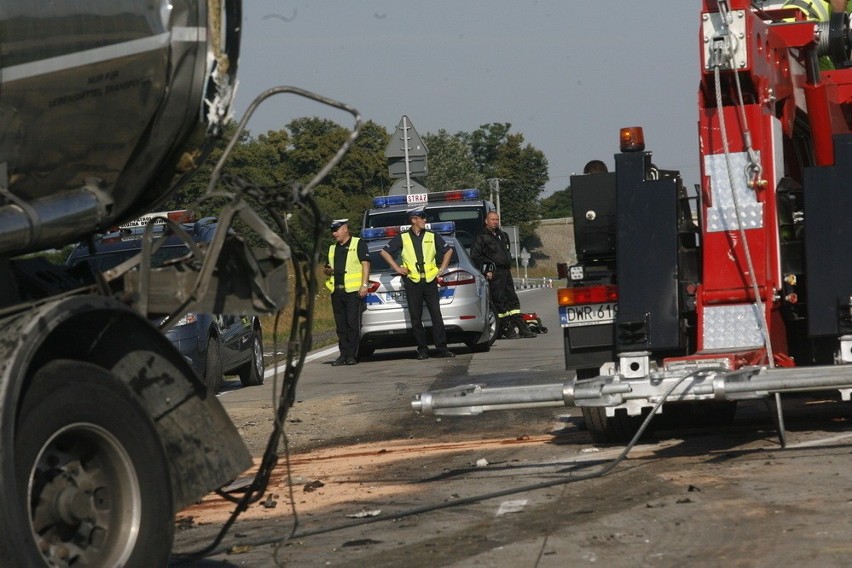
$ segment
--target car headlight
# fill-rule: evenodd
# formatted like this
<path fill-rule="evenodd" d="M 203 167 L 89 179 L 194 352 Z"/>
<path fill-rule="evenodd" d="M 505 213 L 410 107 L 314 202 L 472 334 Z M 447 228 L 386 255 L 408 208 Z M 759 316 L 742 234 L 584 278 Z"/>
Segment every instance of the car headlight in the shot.
<path fill-rule="evenodd" d="M 196 323 L 198 320 L 197 314 L 194 312 L 187 312 L 183 317 L 182 316 L 173 327 L 178 327 L 190 324 Z M 165 322 L 167 318 L 165 318 L 159 323 Z"/>

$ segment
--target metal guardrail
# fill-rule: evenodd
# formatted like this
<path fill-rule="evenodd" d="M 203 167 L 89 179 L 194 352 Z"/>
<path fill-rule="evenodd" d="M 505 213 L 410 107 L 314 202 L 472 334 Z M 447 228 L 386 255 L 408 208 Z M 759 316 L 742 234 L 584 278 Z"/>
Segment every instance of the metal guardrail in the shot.
<path fill-rule="evenodd" d="M 514 282 L 515 289 L 553 288 L 553 278 L 541 277 L 543 278 L 523 278 L 515 279 Z"/>

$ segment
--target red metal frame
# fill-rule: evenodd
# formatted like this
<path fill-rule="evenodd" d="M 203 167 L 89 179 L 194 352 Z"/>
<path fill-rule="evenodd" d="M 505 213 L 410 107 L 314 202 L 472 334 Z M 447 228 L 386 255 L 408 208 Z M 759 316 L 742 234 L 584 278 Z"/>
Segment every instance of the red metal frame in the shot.
<path fill-rule="evenodd" d="M 753 286 L 756 282 L 765 309 L 765 318 L 777 364 L 789 364 L 784 324 L 778 313 L 781 300 L 777 293 L 782 287 L 775 191 L 781 178 L 786 175 L 801 182 L 802 167 L 810 165 L 831 165 L 834 160 L 832 134 L 850 132 L 848 118 L 852 112 L 852 70 L 839 70 L 821 73 L 815 82 L 808 83 L 806 67 L 808 53 L 815 48 L 815 23 L 800 20 L 800 12 L 787 10 L 757 12 L 748 0 L 729 0 L 727 4 L 732 14 L 745 20 L 745 45 L 747 64 L 735 70 L 720 69 L 723 108 L 717 108 L 714 70 L 703 61 L 699 95 L 699 145 L 701 157 L 702 229 L 702 281 L 696 289 L 698 331 L 696 358 L 704 358 L 705 339 L 702 335 L 704 307 L 745 304 L 754 302 Z M 744 230 L 755 273 L 750 276 L 741 231 L 711 232 L 707 229 L 708 213 L 713 206 L 711 180 L 705 161 L 709 155 L 724 154 L 720 119 L 724 119 L 730 153 L 742 153 L 747 150 L 745 132 L 750 133 L 751 147 L 760 155 L 761 175 L 749 181 L 757 201 L 763 205 L 762 227 Z M 787 157 L 797 117 L 807 119 L 813 163 L 800 165 Z M 704 0 L 702 18 L 708 18 L 718 11 L 718 1 Z M 762 349 L 731 357 L 737 364 L 754 361 L 755 353 L 764 353 Z M 740 108 L 734 73 L 738 75 L 744 103 Z M 701 33 L 701 54 L 706 40 Z M 790 23 L 779 22 L 798 18 Z"/>

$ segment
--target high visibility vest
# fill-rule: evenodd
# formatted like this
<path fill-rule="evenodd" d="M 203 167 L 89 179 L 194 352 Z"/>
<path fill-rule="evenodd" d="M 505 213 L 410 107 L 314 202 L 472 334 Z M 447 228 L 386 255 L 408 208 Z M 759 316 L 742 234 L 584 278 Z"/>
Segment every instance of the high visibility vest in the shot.
<path fill-rule="evenodd" d="M 829 2 L 822 0 L 787 0 L 783 7 L 786 8 L 795 8 L 804 13 L 807 19 L 822 22 L 828 22 L 830 18 L 831 8 Z M 818 62 L 821 70 L 833 70 L 835 67 L 829 56 L 821 56 Z M 791 18 L 785 21 L 792 21 Z"/>
<path fill-rule="evenodd" d="M 422 242 L 422 251 L 424 263 L 422 273 L 425 274 L 425 280 L 430 283 L 437 277 L 439 270 L 435 261 L 436 257 L 436 253 L 435 234 L 430 231 L 424 231 Z M 401 258 L 403 266 L 409 270 L 408 278 L 412 281 L 417 283 L 421 278 L 421 271 L 417 266 L 416 255 L 411 235 L 408 231 L 401 235 L 402 241 L 402 247 Z"/>
<path fill-rule="evenodd" d="M 796 8 L 803 12 L 808 19 L 823 22 L 828 22 L 831 12 L 830 4 L 824 0 L 789 0 L 784 4 L 784 8 Z"/>
<path fill-rule="evenodd" d="M 359 291 L 361 285 L 362 269 L 361 261 L 358 257 L 357 251 L 359 241 L 359 237 L 350 237 L 349 247 L 346 258 L 344 277 L 344 286 L 346 292 L 355 292 Z M 330 266 L 334 267 L 334 256 L 337 245 L 334 243 L 330 246 L 328 256 Z M 334 291 L 334 273 L 326 281 L 327 290 Z"/>

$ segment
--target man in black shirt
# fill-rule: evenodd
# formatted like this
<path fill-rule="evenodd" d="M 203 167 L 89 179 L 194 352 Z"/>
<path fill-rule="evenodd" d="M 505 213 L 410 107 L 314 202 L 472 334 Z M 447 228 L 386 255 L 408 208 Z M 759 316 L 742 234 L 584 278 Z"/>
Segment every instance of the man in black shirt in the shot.
<path fill-rule="evenodd" d="M 445 272 L 454 252 L 441 236 L 425 228 L 427 215 L 423 209 L 417 209 L 409 212 L 411 227 L 408 231 L 394 236 L 380 253 L 392 268 L 402 276 L 413 333 L 417 344 L 417 360 L 429 359 L 426 333 L 422 320 L 423 307 L 424 301 L 429 312 L 432 323 L 432 337 L 439 357 L 455 357 L 454 353 L 448 350 L 445 329 L 440 309 L 440 294 L 436 277 Z M 396 262 L 395 257 L 400 251 L 401 265 Z M 440 269 L 437 264 L 437 258 L 441 259 Z"/>
<path fill-rule="evenodd" d="M 476 238 L 471 248 L 471 257 L 476 266 L 482 270 L 489 282 L 492 302 L 497 313 L 502 336 L 509 339 L 537 337 L 535 333 L 530 330 L 521 315 L 520 304 L 513 282 L 510 267 L 511 258 L 508 234 L 499 228 L 500 217 L 494 210 L 486 214 L 484 229 Z"/>

